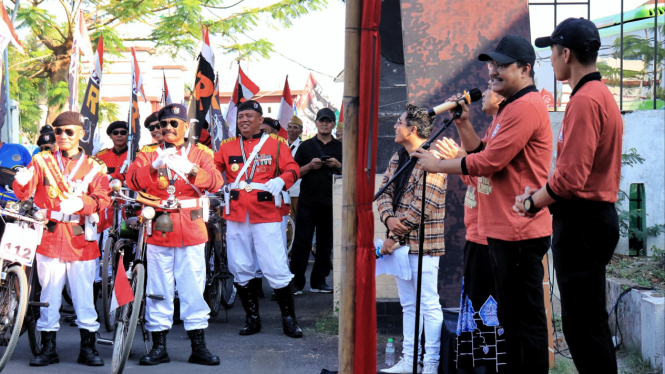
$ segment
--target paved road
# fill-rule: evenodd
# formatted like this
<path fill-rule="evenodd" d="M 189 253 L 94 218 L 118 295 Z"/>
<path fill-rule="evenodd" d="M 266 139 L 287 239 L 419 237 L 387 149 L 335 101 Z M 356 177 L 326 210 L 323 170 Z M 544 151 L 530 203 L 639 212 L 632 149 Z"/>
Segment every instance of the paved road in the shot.
<path fill-rule="evenodd" d="M 337 368 L 337 336 L 318 334 L 314 331 L 316 319 L 325 311 L 332 310 L 333 298 L 332 294 L 321 294 L 306 292 L 302 295 L 296 297 L 296 308 L 300 325 L 306 335 L 301 339 L 293 339 L 283 335 L 278 304 L 269 300 L 272 291 L 264 280 L 265 298 L 259 301 L 263 327 L 261 333 L 251 336 L 239 336 L 237 331 L 244 326 L 244 313 L 239 301 L 229 310 L 227 322 L 223 310 L 218 317 L 210 320 L 210 325 L 206 332 L 208 348 L 214 353 L 220 356 L 222 362 L 220 366 L 209 367 L 187 363 L 191 351 L 190 342 L 182 324 L 175 326 L 167 336 L 167 347 L 172 363 L 150 367 L 138 365 L 138 359 L 146 352 L 138 330 L 133 348 L 124 373 L 195 374 L 201 373 L 302 374 L 320 374 L 322 367 L 332 370 Z M 63 374 L 86 373 L 110 373 L 111 369 L 110 365 L 112 348 L 108 346 L 98 346 L 99 353 L 105 361 L 105 366 L 95 368 L 82 365 L 76 363 L 80 338 L 78 329 L 61 320 L 61 329 L 57 337 L 57 348 L 61 362 L 44 368 L 36 368 L 28 366 L 29 360 L 33 357 L 29 349 L 27 335 L 22 336 L 11 360 L 5 368 L 4 372 L 13 374 L 34 373 Z M 104 337 L 112 337 L 102 326 L 101 330 Z M 332 285 L 332 276 L 327 282 Z"/>

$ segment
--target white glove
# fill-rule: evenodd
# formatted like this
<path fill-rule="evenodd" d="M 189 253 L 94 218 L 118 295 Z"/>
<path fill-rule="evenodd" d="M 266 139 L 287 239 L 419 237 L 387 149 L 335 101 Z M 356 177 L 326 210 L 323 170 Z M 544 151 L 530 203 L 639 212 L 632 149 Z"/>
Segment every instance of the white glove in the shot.
<path fill-rule="evenodd" d="M 168 157 L 166 163 L 168 167 L 179 172 L 183 174 L 188 174 L 193 169 L 194 164 L 190 162 L 187 158 L 181 155 L 176 154 Z"/>
<path fill-rule="evenodd" d="M 65 200 L 60 203 L 60 209 L 63 214 L 73 214 L 79 211 L 84 208 L 84 203 L 82 199 L 78 197 L 74 197 Z"/>
<path fill-rule="evenodd" d="M 154 169 L 158 169 L 162 167 L 165 163 L 168 156 L 172 155 L 176 152 L 176 148 L 168 148 L 165 150 L 160 149 L 162 148 L 157 148 L 156 152 L 158 153 L 158 157 L 152 162 L 152 166 Z"/>
<path fill-rule="evenodd" d="M 25 186 L 32 178 L 34 174 L 34 166 L 29 167 L 31 168 L 23 168 L 16 173 L 15 177 L 15 181 L 21 186 Z"/>
<path fill-rule="evenodd" d="M 273 196 L 277 196 L 282 190 L 285 185 L 285 181 L 282 179 L 278 177 L 271 179 L 265 184 L 266 187 Z"/>

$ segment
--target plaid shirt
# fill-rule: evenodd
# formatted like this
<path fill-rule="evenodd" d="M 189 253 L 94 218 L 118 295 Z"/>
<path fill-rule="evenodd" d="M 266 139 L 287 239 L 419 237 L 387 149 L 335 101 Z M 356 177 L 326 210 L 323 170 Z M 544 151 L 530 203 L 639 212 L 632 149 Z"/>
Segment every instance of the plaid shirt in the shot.
<path fill-rule="evenodd" d="M 414 168 L 397 207 L 397 211 L 393 212 L 392 196 L 393 192 L 393 185 L 389 186 L 378 199 L 378 208 L 381 222 L 385 224 L 389 217 L 408 218 L 402 222 L 411 230 L 405 238 L 406 245 L 410 245 L 410 253 L 418 254 L 420 213 L 422 204 L 423 171 L 418 163 Z M 447 185 L 447 174 L 440 174 L 428 173 L 425 206 L 425 226 L 424 255 L 439 256 L 445 254 L 444 226 L 445 210 L 445 201 Z M 397 152 L 392 158 L 383 179 L 382 186 L 393 176 L 397 169 L 399 157 Z"/>

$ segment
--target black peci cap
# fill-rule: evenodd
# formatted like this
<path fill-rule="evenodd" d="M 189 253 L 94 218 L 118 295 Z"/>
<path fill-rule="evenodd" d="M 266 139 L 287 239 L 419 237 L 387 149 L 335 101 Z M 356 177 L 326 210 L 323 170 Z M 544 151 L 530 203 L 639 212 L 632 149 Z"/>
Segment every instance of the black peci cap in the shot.
<path fill-rule="evenodd" d="M 239 113 L 246 110 L 251 110 L 263 115 L 262 107 L 261 106 L 257 101 L 252 100 L 248 100 L 246 101 L 241 103 L 238 107 L 237 113 Z"/>
<path fill-rule="evenodd" d="M 123 129 L 127 130 L 128 128 L 127 122 L 123 121 L 116 121 L 114 122 L 113 122 L 108 126 L 106 131 L 107 135 L 111 135 L 111 132 L 116 129 Z"/>
<path fill-rule="evenodd" d="M 44 125 L 40 130 L 40 135 L 37 141 L 37 146 L 40 146 L 44 144 L 55 144 L 55 137 L 54 130 L 51 126 L 47 125 Z"/>
<path fill-rule="evenodd" d="M 158 116 L 159 112 L 160 111 L 158 111 L 151 113 L 144 121 L 144 126 L 145 128 L 149 128 L 149 125 L 154 122 L 159 120 Z"/>
<path fill-rule="evenodd" d="M 549 37 L 541 37 L 536 39 L 535 45 L 540 48 L 549 47 L 556 44 L 575 50 L 589 52 L 597 52 L 601 45 L 601 41 L 598 29 L 594 23 L 586 19 L 580 18 L 568 18 L 560 23 Z"/>
<path fill-rule="evenodd" d="M 264 117 L 263 124 L 265 124 L 269 126 L 275 130 L 279 131 L 280 129 L 280 125 L 278 121 L 272 118 L 268 117 Z"/>
<path fill-rule="evenodd" d="M 334 111 L 328 108 L 322 108 L 317 112 L 316 119 L 317 121 L 323 118 L 327 118 L 331 120 L 332 122 L 336 122 L 336 116 Z"/>
<path fill-rule="evenodd" d="M 82 126 L 84 125 L 84 117 L 80 113 L 71 111 L 65 111 L 58 115 L 51 125 L 54 127 L 65 126 L 69 125 Z"/>
<path fill-rule="evenodd" d="M 477 60 L 484 61 L 495 61 L 498 63 L 505 64 L 519 61 L 531 64 L 532 68 L 534 66 L 536 57 L 534 49 L 530 42 L 520 36 L 508 35 L 501 39 L 501 40 L 493 52 L 485 53 L 479 55 Z"/>
<path fill-rule="evenodd" d="M 158 117 L 160 121 L 166 119 L 175 118 L 180 119 L 188 123 L 187 115 L 187 111 L 186 107 L 180 104 L 169 104 L 161 109 L 159 112 Z"/>

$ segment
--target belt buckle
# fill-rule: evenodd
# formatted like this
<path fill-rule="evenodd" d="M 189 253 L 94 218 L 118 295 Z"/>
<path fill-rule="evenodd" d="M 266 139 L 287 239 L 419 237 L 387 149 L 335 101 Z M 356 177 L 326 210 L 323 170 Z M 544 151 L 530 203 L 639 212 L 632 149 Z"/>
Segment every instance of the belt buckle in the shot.
<path fill-rule="evenodd" d="M 246 192 L 250 193 L 253 189 L 253 188 L 250 183 L 247 183 L 244 189 L 245 189 Z"/>

